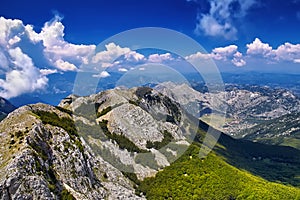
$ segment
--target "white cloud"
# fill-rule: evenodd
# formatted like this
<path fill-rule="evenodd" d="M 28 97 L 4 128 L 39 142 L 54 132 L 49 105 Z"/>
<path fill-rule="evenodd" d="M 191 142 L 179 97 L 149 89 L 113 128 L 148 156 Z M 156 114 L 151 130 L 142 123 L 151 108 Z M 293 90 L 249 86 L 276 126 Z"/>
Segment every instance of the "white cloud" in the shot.
<path fill-rule="evenodd" d="M 231 61 L 234 65 L 238 67 L 242 67 L 242 66 L 246 65 L 246 62 L 243 58 L 243 57 L 242 53 L 238 52 L 237 51 L 234 55 L 232 60 Z"/>
<path fill-rule="evenodd" d="M 64 61 L 61 59 L 57 60 L 56 60 L 54 64 L 54 66 L 63 71 L 76 71 L 77 69 L 77 67 L 73 64 L 66 61 Z"/>
<path fill-rule="evenodd" d="M 92 77 L 99 78 L 105 78 L 110 76 L 110 74 L 106 71 L 102 71 L 100 74 L 92 75 Z"/>
<path fill-rule="evenodd" d="M 274 62 L 289 61 L 294 62 L 300 59 L 300 44 L 292 44 L 288 42 L 279 46 L 279 47 L 275 49 L 267 43 L 263 43 L 260 39 L 256 38 L 252 43 L 248 44 L 247 45 L 247 54 L 251 56 L 255 56 L 264 57 L 267 61 L 268 62 Z"/>
<path fill-rule="evenodd" d="M 40 35 L 33 30 L 33 26 L 29 24 L 25 25 L 25 32 L 30 40 L 34 43 L 36 43 L 42 41 L 42 39 Z"/>
<path fill-rule="evenodd" d="M 224 47 L 220 47 L 213 49 L 211 53 L 204 53 L 198 52 L 185 57 L 185 59 L 192 62 L 196 60 L 207 59 L 213 59 L 219 61 L 223 61 L 225 62 L 229 60 L 236 66 L 240 67 L 246 65 L 246 61 L 243 58 L 243 54 L 238 51 L 238 47 L 235 45 L 231 45 Z"/>
<path fill-rule="evenodd" d="M 300 59 L 294 59 L 293 62 L 296 63 L 300 63 Z"/>
<path fill-rule="evenodd" d="M 224 60 L 224 61 L 228 59 L 228 57 L 232 57 L 237 51 L 238 47 L 235 45 L 228 45 L 230 46 L 223 47 L 219 47 L 212 50 L 212 54 L 214 59 L 219 60 Z"/>
<path fill-rule="evenodd" d="M 202 31 L 205 35 L 210 36 L 221 36 L 229 40 L 234 40 L 236 39 L 237 29 L 227 22 L 223 24 L 222 24 L 219 22 L 213 17 L 209 15 L 202 15 L 200 18 L 195 30 L 195 33 L 199 35 L 200 35 Z"/>
<path fill-rule="evenodd" d="M 42 75 L 46 75 L 53 74 L 58 72 L 57 69 L 41 69 L 39 70 Z"/>
<path fill-rule="evenodd" d="M 41 43 L 43 47 L 43 56 L 48 60 L 50 64 L 56 67 L 61 70 L 64 68 L 60 68 L 56 63 L 60 60 L 70 63 L 74 65 L 80 65 L 84 63 L 86 64 L 87 58 L 90 55 L 94 53 L 96 46 L 94 45 L 77 45 L 69 43 L 64 40 L 64 26 L 60 20 L 62 19 L 56 15 L 53 20 L 45 23 L 40 33 L 35 32 L 32 25 L 23 25 L 22 21 L 18 20 L 13 20 L 2 18 L 0 18 L 0 31 L 1 29 L 1 23 L 6 25 L 6 27 L 10 27 L 9 31 L 10 30 L 15 30 L 17 25 L 19 30 L 19 35 L 26 35 L 30 41 L 34 44 Z M 22 40 L 17 34 L 13 38 L 11 34 L 6 34 L 11 36 L 10 38 L 6 37 L 0 35 L 0 41 L 3 40 L 10 45 L 13 45 Z"/>
<path fill-rule="evenodd" d="M 215 37 L 215 36 L 219 37 L 223 37 L 228 40 L 237 40 L 237 30 L 234 24 L 232 19 L 242 18 L 246 15 L 249 8 L 254 5 L 256 1 L 254 0 L 209 0 L 210 6 L 209 13 L 205 14 L 201 13 L 198 14 L 197 21 L 198 21 L 196 25 L 195 32 L 197 34 L 202 34 Z M 232 10 L 233 5 L 237 5 L 238 9 Z"/>
<path fill-rule="evenodd" d="M 14 38 L 15 35 L 16 37 L 16 33 L 21 32 L 22 32 L 22 30 L 23 24 L 21 20 L 19 20 L 5 19 L 4 17 L 0 17 L 0 44 L 1 46 L 6 48 L 10 46 L 9 41 L 9 40 Z"/>
<path fill-rule="evenodd" d="M 70 70 L 71 65 L 75 66 L 75 64 L 80 65 L 87 62 L 87 57 L 95 52 L 96 45 L 77 45 L 69 43 L 64 40 L 64 27 L 61 22 L 59 17 L 55 17 L 53 21 L 45 23 L 44 27 L 43 27 L 41 32 L 37 35 L 33 33 L 29 33 L 31 36 L 33 41 L 42 41 L 45 47 L 44 52 L 49 61 L 60 70 Z M 65 63 L 62 68 L 60 63 Z M 66 64 L 70 64 L 67 68 Z M 31 28 L 26 28 L 29 29 Z"/>
<path fill-rule="evenodd" d="M 5 98 L 9 98 L 17 96 L 28 92 L 32 92 L 39 89 L 44 89 L 47 85 L 48 80 L 47 77 L 40 73 L 40 72 L 34 65 L 31 58 L 27 55 L 23 53 L 21 49 L 19 47 L 9 50 L 9 54 L 11 58 L 11 62 L 15 67 L 6 73 L 6 80 L 0 79 L 0 96 Z"/>
<path fill-rule="evenodd" d="M 64 27 L 59 17 L 55 16 L 55 18 L 49 22 L 46 22 L 40 33 L 34 31 L 33 25 L 24 25 L 21 20 L 11 19 L 0 17 L 0 73 L 6 76 L 0 80 L 0 95 L 8 98 L 28 92 L 32 92 L 46 87 L 48 80 L 46 76 L 52 73 L 63 71 L 77 70 L 77 66 L 83 64 L 87 64 L 88 57 L 95 52 L 96 45 L 77 45 L 69 43 L 64 40 Z M 31 58 L 44 60 L 42 62 L 37 62 Z M 43 63 L 42 66 L 36 66 L 35 63 Z M 27 47 L 26 55 L 23 50 L 23 47 Z M 32 48 L 35 51 L 27 51 Z"/>
<path fill-rule="evenodd" d="M 126 72 L 129 71 L 125 68 L 119 68 L 118 71 L 121 72 Z"/>
<path fill-rule="evenodd" d="M 170 53 L 166 53 L 164 54 L 153 54 L 149 55 L 148 60 L 148 62 L 156 63 L 160 63 L 164 61 L 168 61 L 173 60 L 173 58 L 171 54 Z"/>
<path fill-rule="evenodd" d="M 9 39 L 8 44 L 11 46 L 21 41 L 21 38 L 17 36 L 12 37 L 14 38 Z"/>
<path fill-rule="evenodd" d="M 185 59 L 190 61 L 194 60 L 209 59 L 213 57 L 212 54 L 206 53 L 197 52 L 197 53 L 186 56 Z"/>
<path fill-rule="evenodd" d="M 273 51 L 275 55 L 275 59 L 277 60 L 281 60 L 292 61 L 300 59 L 300 44 L 292 44 L 287 42 L 287 43 L 284 44 L 279 46 L 277 49 L 273 50 Z"/>
<path fill-rule="evenodd" d="M 127 60 L 125 61 L 134 62 L 139 62 L 145 60 L 145 56 L 141 54 L 134 51 L 131 51 L 127 53 L 124 55 L 124 58 Z"/>
<path fill-rule="evenodd" d="M 272 55 L 272 47 L 268 44 L 267 43 L 263 43 L 259 38 L 257 38 L 251 43 L 246 45 L 247 47 L 247 54 L 260 55 L 264 57 L 268 57 Z"/>
<path fill-rule="evenodd" d="M 130 48 L 125 47 L 125 48 L 120 47 L 120 46 L 113 43 L 108 43 L 110 44 L 105 45 L 106 50 L 99 52 L 92 58 L 92 62 L 95 63 L 100 63 L 98 62 L 105 63 L 112 63 L 116 59 L 122 55 L 126 54 L 131 52 Z"/>
<path fill-rule="evenodd" d="M 135 51 L 134 51 L 127 47 L 122 47 L 114 43 L 110 43 L 105 45 L 106 49 L 97 53 L 96 54 L 96 55 L 92 57 L 92 63 L 96 63 L 100 64 L 100 66 L 104 68 L 109 67 L 115 66 L 125 62 L 130 63 L 136 63 L 140 62 L 145 61 L 145 56 Z M 122 60 L 117 60 L 116 62 L 116 59 L 120 58 L 121 56 Z"/>

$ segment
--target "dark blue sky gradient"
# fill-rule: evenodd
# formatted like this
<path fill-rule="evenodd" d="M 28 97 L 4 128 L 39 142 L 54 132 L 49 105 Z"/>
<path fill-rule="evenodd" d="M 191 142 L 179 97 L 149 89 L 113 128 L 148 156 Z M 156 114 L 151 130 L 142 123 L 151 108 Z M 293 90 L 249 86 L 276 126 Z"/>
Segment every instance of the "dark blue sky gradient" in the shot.
<path fill-rule="evenodd" d="M 207 0 L 132 0 L 109 0 L 61 1 L 57 0 L 45 1 L 34 0 L 18 1 L 5 0 L 1 2 L 0 15 L 6 18 L 16 19 L 20 19 L 26 24 L 32 24 L 38 33 L 45 23 L 53 18 L 55 14 L 60 14 L 63 18 L 62 22 L 65 27 L 65 40 L 72 43 L 79 44 L 98 44 L 109 37 L 126 30 L 139 27 L 147 27 L 149 26 L 169 28 L 186 34 L 199 42 L 208 52 L 215 48 L 233 44 L 237 45 L 242 53 L 245 53 L 247 44 L 251 43 L 256 37 L 260 38 L 263 42 L 268 43 L 275 48 L 286 42 L 296 44 L 300 43 L 300 0 L 260 0 L 248 10 L 245 16 L 241 17 L 237 16 L 232 19 L 232 23 L 238 29 L 237 40 L 228 40 L 222 37 L 217 37 L 207 36 L 203 34 L 197 35 L 194 32 L 197 21 L 197 15 L 209 13 L 210 5 Z M 239 5 L 233 5 L 231 10 L 232 14 L 239 13 Z"/>
<path fill-rule="evenodd" d="M 221 38 L 207 37 L 203 35 L 198 36 L 194 34 L 197 19 L 197 13 L 207 13 L 209 10 L 209 5 L 206 0 L 198 0 L 197 3 L 193 1 L 188 2 L 184 0 L 110 0 L 60 1 L 56 0 L 46 1 L 31 0 L 23 1 L 14 1 L 6 0 L 1 2 L 0 15 L 10 19 L 19 18 L 26 24 L 33 24 L 38 32 L 45 22 L 50 20 L 54 15 L 58 13 L 64 17 L 63 22 L 65 26 L 66 40 L 74 43 L 97 44 L 103 40 L 113 35 L 126 30 L 139 27 L 153 26 L 169 28 L 185 33 L 195 39 L 208 49 L 209 49 L 234 43 Z M 300 1 L 292 0 L 261 0 L 249 10 L 247 15 L 241 19 L 236 18 L 234 22 L 238 30 L 238 40 L 233 42 L 242 47 L 251 42 L 257 37 L 275 46 L 279 45 L 287 41 L 293 43 L 300 43 L 300 13 L 297 19 L 297 14 L 300 10 Z M 238 6 L 233 6 L 233 14 L 238 8 Z"/>

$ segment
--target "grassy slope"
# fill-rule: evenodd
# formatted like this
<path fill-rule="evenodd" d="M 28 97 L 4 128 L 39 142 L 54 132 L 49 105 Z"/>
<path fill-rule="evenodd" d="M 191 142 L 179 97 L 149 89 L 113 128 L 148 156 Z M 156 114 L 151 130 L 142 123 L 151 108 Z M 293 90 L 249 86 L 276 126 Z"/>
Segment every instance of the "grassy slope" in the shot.
<path fill-rule="evenodd" d="M 196 145 L 192 145 L 184 155 L 168 167 L 167 167 L 156 175 L 156 177 L 145 179 L 138 188 L 139 192 L 145 192 L 147 199 L 230 199 L 300 199 L 300 189 L 293 187 L 267 181 L 259 177 L 253 175 L 248 172 L 239 169 L 230 165 L 219 156 L 212 152 L 205 159 L 201 159 L 198 157 L 199 147 Z"/>
<path fill-rule="evenodd" d="M 143 192 L 148 199 L 300 199 L 300 189 L 294 186 L 300 186 L 300 151 L 290 147 L 274 146 L 234 139 L 224 134 L 221 135 L 213 151 L 203 160 L 198 157 L 199 151 L 205 132 L 200 130 L 193 145 L 185 152 L 183 156 L 159 173 L 154 177 L 145 179 L 138 188 L 137 193 Z M 208 125 L 200 121 L 199 126 L 202 130 L 208 130 Z"/>

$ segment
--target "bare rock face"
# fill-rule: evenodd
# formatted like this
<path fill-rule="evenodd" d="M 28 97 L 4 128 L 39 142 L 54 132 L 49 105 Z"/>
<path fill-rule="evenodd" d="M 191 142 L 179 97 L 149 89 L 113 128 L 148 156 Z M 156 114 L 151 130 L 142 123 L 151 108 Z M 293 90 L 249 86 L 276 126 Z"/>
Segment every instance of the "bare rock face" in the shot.
<path fill-rule="evenodd" d="M 62 100 L 58 107 L 42 104 L 37 104 L 24 106 L 10 113 L 0 124 L 0 141 L 2 145 L 0 149 L 0 199 L 61 199 L 65 198 L 76 199 L 144 199 L 143 195 L 139 196 L 135 194 L 134 186 L 146 177 L 153 176 L 161 169 L 167 166 L 184 152 L 188 146 L 190 140 L 185 129 L 187 124 L 185 115 L 179 104 L 167 97 L 149 88 L 144 87 L 128 89 L 115 89 L 84 97 L 71 95 Z"/>
<path fill-rule="evenodd" d="M 156 86 L 156 90 L 146 87 L 127 89 L 115 89 L 84 97 L 71 95 L 62 100 L 57 107 L 44 104 L 37 104 L 24 106 L 13 111 L 0 123 L 0 199 L 144 199 L 144 195 L 135 193 L 135 186 L 144 178 L 152 176 L 178 158 L 188 147 L 199 127 L 199 120 L 191 115 L 205 117 L 213 110 L 222 115 L 222 110 L 227 109 L 226 117 L 234 120 L 226 122 L 242 121 L 241 125 L 247 125 L 247 116 L 272 118 L 279 113 L 285 113 L 293 105 L 297 109 L 300 104 L 298 99 L 288 92 L 275 92 L 272 98 L 264 92 L 241 90 L 226 91 L 218 93 L 200 93 L 194 90 L 187 85 L 173 85 L 171 82 Z M 281 105 L 286 105 L 286 101 L 290 102 L 286 108 Z M 229 130 L 239 127 L 232 125 Z"/>
<path fill-rule="evenodd" d="M 69 197 L 73 197 L 76 199 L 113 199 L 117 196 L 123 199 L 140 199 L 141 197 L 136 196 L 132 184 L 121 172 L 99 157 L 95 156 L 89 147 L 79 135 L 63 124 L 72 125 L 73 119 L 69 114 L 48 105 L 40 104 L 21 107 L 13 112 L 4 120 L 0 124 L 1 140 L 0 163 L 0 199 L 57 199 Z"/>
<path fill-rule="evenodd" d="M 176 147 L 176 142 L 186 140 L 181 128 L 181 124 L 184 118 L 179 104 L 150 88 L 144 87 L 139 88 L 125 89 L 117 89 L 105 91 L 88 97 L 67 97 L 73 101 L 69 103 L 66 98 L 60 105 L 65 108 L 73 110 L 73 116 L 79 129 L 79 133 L 95 153 L 120 170 L 126 173 L 134 173 L 140 181 L 146 177 L 155 175 L 159 169 L 169 165 L 170 158 L 157 150 L 161 149 L 166 154 L 175 157 L 181 153 L 176 154 Z M 172 143 L 174 150 L 165 147 L 168 143 Z M 177 150 L 181 148 L 187 148 L 187 145 L 178 145 Z M 170 151 L 175 151 L 172 155 Z M 188 142 L 183 144 L 189 144 Z"/>

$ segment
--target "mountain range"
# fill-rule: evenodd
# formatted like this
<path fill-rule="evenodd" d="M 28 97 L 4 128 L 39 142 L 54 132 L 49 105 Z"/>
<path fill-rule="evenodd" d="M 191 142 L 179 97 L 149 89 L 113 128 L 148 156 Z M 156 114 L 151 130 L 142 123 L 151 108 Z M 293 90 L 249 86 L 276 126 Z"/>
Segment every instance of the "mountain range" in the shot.
<path fill-rule="evenodd" d="M 154 88 L 142 87 L 128 89 L 118 88 L 83 97 L 71 95 L 63 99 L 57 107 L 45 104 L 30 104 L 16 109 L 0 122 L 1 145 L 0 156 L 0 199 L 152 199 L 290 199 L 300 199 L 300 151 L 291 147 L 271 145 L 236 139 L 213 128 L 199 119 L 193 112 L 193 104 L 183 100 L 193 99 L 191 95 L 199 95 L 191 89 L 190 97 L 181 97 L 172 95 L 172 89 L 167 91 L 165 85 Z M 218 139 L 211 152 L 207 143 L 207 135 L 212 142 Z"/>
<path fill-rule="evenodd" d="M 0 98 L 0 121 L 6 117 L 9 113 L 16 109 L 17 108 L 13 105 L 7 100 L 1 97 Z"/>

